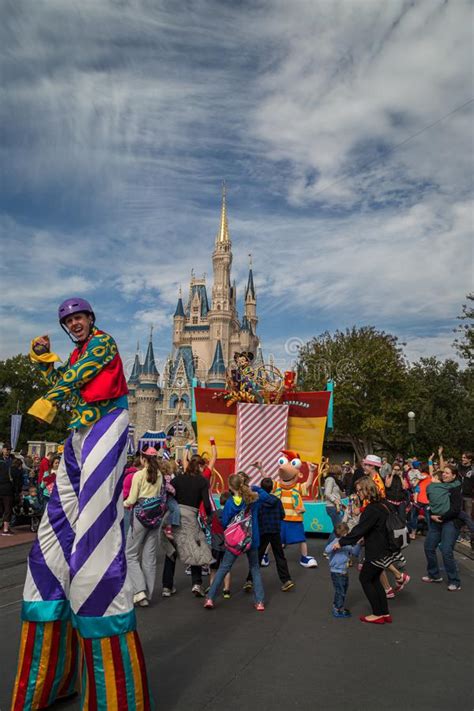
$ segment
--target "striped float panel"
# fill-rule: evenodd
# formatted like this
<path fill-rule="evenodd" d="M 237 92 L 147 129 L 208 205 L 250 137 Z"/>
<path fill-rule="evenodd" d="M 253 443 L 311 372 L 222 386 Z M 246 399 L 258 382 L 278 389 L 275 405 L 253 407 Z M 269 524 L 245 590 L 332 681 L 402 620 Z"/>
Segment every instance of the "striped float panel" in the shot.
<path fill-rule="evenodd" d="M 238 403 L 237 409 L 236 458 L 236 470 L 246 472 L 250 477 L 250 483 L 255 484 L 259 482 L 262 476 L 260 471 L 251 466 L 255 461 L 260 460 L 265 476 L 276 477 L 278 470 L 278 455 L 286 446 L 289 409 L 287 405 L 277 405 Z"/>
<path fill-rule="evenodd" d="M 223 390 L 209 388 L 194 388 L 196 408 L 199 451 L 209 451 L 209 437 L 215 437 L 218 453 L 218 458 L 215 468 L 220 475 L 216 480 L 220 486 L 214 490 L 217 494 L 227 487 L 228 476 L 235 471 L 237 448 L 237 404 L 228 407 L 222 397 Z M 288 422 L 286 448 L 296 450 L 303 460 L 302 477 L 303 482 L 309 473 L 305 462 L 314 462 L 319 465 L 321 461 L 329 400 L 332 393 L 325 391 L 319 392 L 305 392 L 285 393 L 281 403 L 288 406 Z M 313 499 L 317 494 L 317 479 L 312 488 Z"/>

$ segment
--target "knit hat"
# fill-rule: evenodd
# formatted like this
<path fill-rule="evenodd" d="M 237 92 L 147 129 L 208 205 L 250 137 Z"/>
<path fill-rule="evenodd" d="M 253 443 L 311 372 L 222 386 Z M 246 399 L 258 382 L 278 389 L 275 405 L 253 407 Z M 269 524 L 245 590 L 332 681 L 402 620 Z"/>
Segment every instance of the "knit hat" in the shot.
<path fill-rule="evenodd" d="M 382 465 L 382 461 L 380 457 L 376 455 L 369 454 L 364 458 L 362 463 L 365 464 L 380 468 Z"/>

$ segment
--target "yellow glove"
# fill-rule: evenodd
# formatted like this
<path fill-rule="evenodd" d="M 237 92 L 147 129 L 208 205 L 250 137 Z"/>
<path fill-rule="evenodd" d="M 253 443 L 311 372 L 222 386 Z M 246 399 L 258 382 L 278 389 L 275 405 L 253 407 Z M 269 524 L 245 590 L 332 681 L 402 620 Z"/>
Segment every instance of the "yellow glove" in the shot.
<path fill-rule="evenodd" d="M 60 362 L 61 358 L 53 352 L 47 352 L 40 354 L 35 353 L 34 348 L 35 344 L 38 339 L 36 338 L 31 341 L 30 351 L 29 354 L 30 360 L 42 363 L 51 363 Z"/>
<path fill-rule="evenodd" d="M 57 409 L 55 405 L 47 399 L 43 398 L 38 398 L 28 410 L 28 414 L 46 423 L 51 424 L 53 421 L 57 413 Z"/>

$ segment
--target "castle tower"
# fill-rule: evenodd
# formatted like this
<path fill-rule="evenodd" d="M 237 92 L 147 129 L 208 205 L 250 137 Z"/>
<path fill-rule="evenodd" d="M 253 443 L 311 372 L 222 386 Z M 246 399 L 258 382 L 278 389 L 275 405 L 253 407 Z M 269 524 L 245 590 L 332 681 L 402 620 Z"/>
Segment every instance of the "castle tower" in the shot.
<path fill-rule="evenodd" d="M 145 360 L 140 369 L 140 373 L 138 379 L 135 389 L 136 405 L 136 419 L 134 423 L 136 426 L 136 432 L 140 436 L 148 429 L 156 429 L 156 412 L 159 395 L 159 389 L 158 382 L 159 374 L 156 366 L 152 341 L 153 327 L 151 327 L 149 341 Z"/>
<path fill-rule="evenodd" d="M 136 388 L 138 384 L 141 370 L 141 365 L 139 357 L 139 344 L 137 341 L 137 348 L 131 374 L 128 381 L 129 393 L 128 399 L 129 401 L 129 414 L 131 422 L 136 422 L 137 410 Z"/>
<path fill-rule="evenodd" d="M 212 363 L 208 373 L 208 386 L 210 387 L 219 388 L 224 386 L 225 384 L 226 366 L 224 361 L 221 341 L 218 339 Z"/>
<path fill-rule="evenodd" d="M 245 294 L 244 316 L 248 320 L 252 334 L 256 334 L 256 331 L 258 320 L 256 309 L 257 303 L 253 276 L 252 261 L 252 256 L 249 254 L 249 274 Z"/>
<path fill-rule="evenodd" d="M 220 226 L 216 236 L 214 249 L 212 257 L 214 278 L 212 292 L 212 304 L 208 316 L 211 343 L 214 347 L 220 340 L 223 353 L 224 362 L 228 362 L 231 356 L 230 349 L 230 342 L 232 334 L 232 323 L 235 319 L 235 298 L 231 284 L 230 275 L 232 260 L 232 246 L 229 234 L 226 209 L 226 189 L 224 184 L 223 188 Z"/>
<path fill-rule="evenodd" d="M 184 308 L 182 300 L 181 287 L 179 293 L 178 300 L 175 312 L 173 318 L 173 345 L 176 349 L 179 345 L 183 337 L 183 333 L 185 321 L 185 315 Z"/>

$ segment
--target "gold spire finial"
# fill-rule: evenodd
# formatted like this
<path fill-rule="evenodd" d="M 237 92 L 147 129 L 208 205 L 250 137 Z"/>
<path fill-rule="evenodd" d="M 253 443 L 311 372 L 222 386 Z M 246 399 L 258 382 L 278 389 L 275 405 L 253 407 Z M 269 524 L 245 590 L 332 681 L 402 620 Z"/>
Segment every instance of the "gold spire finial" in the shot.
<path fill-rule="evenodd" d="M 150 342 L 152 341 L 153 335 L 153 326 L 154 325 L 150 324 L 150 336 L 149 338 Z"/>
<path fill-rule="evenodd" d="M 253 265 L 252 258 L 252 254 L 250 253 L 248 254 L 249 262 L 249 269 L 252 269 Z"/>
<path fill-rule="evenodd" d="M 216 237 L 216 245 L 224 244 L 230 242 L 226 210 L 226 184 L 223 180 L 222 193 L 222 201 L 221 218 L 220 227 L 218 233 Z"/>

